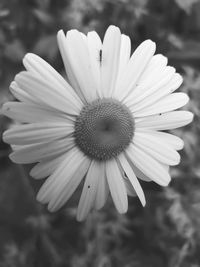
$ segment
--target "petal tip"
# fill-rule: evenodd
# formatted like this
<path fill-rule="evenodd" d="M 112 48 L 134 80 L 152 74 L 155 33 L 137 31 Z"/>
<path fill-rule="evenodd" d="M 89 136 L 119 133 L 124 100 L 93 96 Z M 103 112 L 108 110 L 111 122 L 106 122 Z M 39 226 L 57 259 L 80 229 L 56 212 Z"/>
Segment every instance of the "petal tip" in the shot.
<path fill-rule="evenodd" d="M 12 162 L 16 163 L 20 163 L 16 160 L 15 156 L 15 152 L 12 152 L 9 156 L 9 158 Z"/>
<path fill-rule="evenodd" d="M 192 122 L 194 118 L 194 114 L 191 112 L 190 111 L 191 116 L 190 114 L 191 118 L 191 122 Z"/>
<path fill-rule="evenodd" d="M 77 211 L 76 220 L 79 222 L 83 222 L 85 220 L 87 216 L 85 216 L 82 214 L 78 212 Z"/>
<path fill-rule="evenodd" d="M 188 111 L 186 111 L 187 113 L 187 121 L 186 125 L 191 123 L 194 119 L 194 114 L 192 112 Z"/>
<path fill-rule="evenodd" d="M 9 89 L 10 91 L 15 90 L 16 90 L 17 87 L 18 89 L 18 83 L 17 85 L 16 81 L 12 81 L 10 84 Z"/>
<path fill-rule="evenodd" d="M 122 204 L 120 208 L 118 205 L 117 209 L 118 213 L 123 214 L 127 213 L 128 209 L 128 201 L 123 203 Z"/>
<path fill-rule="evenodd" d="M 145 44 L 153 48 L 156 48 L 156 43 L 150 39 L 148 39 L 144 41 Z"/>
<path fill-rule="evenodd" d="M 60 29 L 57 33 L 57 35 L 64 34 L 64 33 L 63 29 Z"/>
<path fill-rule="evenodd" d="M 29 52 L 28 53 L 27 52 L 23 58 L 23 60 L 33 56 L 37 56 L 33 53 Z"/>
<path fill-rule="evenodd" d="M 48 203 L 48 201 L 44 195 L 45 194 L 41 191 L 42 187 L 41 188 L 37 194 L 36 196 L 36 200 L 42 204 L 44 204 Z M 48 209 L 49 211 L 49 208 Z"/>
<path fill-rule="evenodd" d="M 2 139 L 4 143 L 8 143 L 6 139 L 6 132 L 8 131 L 5 131 L 2 135 Z"/>
<path fill-rule="evenodd" d="M 57 39 L 59 39 L 65 37 L 64 31 L 61 29 L 57 32 Z"/>
<path fill-rule="evenodd" d="M 171 181 L 171 178 L 170 180 L 161 182 L 160 185 L 163 187 L 167 187 Z"/>
<path fill-rule="evenodd" d="M 105 35 L 105 37 L 108 33 L 111 34 L 111 33 L 114 34 L 121 34 L 121 31 L 120 30 L 117 26 L 111 25 L 107 28 Z"/>
<path fill-rule="evenodd" d="M 145 199 L 141 201 L 142 206 L 145 207 L 146 205 L 146 200 Z"/>

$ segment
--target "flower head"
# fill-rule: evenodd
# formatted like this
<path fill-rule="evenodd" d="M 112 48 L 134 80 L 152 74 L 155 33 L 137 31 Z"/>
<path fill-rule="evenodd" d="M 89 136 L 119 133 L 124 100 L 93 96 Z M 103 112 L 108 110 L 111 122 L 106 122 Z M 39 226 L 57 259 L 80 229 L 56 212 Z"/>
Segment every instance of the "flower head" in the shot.
<path fill-rule="evenodd" d="M 3 107 L 4 114 L 19 123 L 5 132 L 3 136 L 5 142 L 10 143 L 14 151 L 10 156 L 11 160 L 17 163 L 37 163 L 29 173 L 38 180 L 47 177 L 36 198 L 41 202 L 47 204 L 50 211 L 56 211 L 64 205 L 84 178 L 84 183 L 78 207 L 77 220 L 83 220 L 92 208 L 99 209 L 103 207 L 107 199 L 109 192 L 117 209 L 120 213 L 126 213 L 128 206 L 128 200 L 127 195 L 138 196 L 142 204 L 145 205 L 145 197 L 142 189 L 139 180 L 152 181 L 162 186 L 166 186 L 170 183 L 169 166 L 179 164 L 180 157 L 177 151 L 183 148 L 183 142 L 180 138 L 161 130 L 168 130 L 183 126 L 191 122 L 193 117 L 192 113 L 187 111 L 173 111 L 188 103 L 188 96 L 183 93 L 173 93 L 181 85 L 182 79 L 173 67 L 167 66 L 167 58 L 159 54 L 155 55 L 155 43 L 150 40 L 145 41 L 131 54 L 131 45 L 129 37 L 120 33 L 119 27 L 111 26 L 106 31 L 103 43 L 96 32 L 90 32 L 86 35 L 76 30 L 67 31 L 66 37 L 62 30 L 58 32 L 58 44 L 67 74 L 67 81 L 41 58 L 33 54 L 27 54 L 22 61 L 27 70 L 19 73 L 9 88 L 18 101 L 5 103 Z"/>

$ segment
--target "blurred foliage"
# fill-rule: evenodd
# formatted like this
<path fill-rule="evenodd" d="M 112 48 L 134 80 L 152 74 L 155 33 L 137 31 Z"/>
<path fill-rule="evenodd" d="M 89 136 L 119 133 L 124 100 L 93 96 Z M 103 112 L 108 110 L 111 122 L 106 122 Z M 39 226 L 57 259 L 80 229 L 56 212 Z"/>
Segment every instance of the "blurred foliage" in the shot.
<path fill-rule="evenodd" d="M 27 176 L 28 170 L 24 170 L 22 166 L 12 164 L 7 157 L 10 150 L 9 146 L 0 141 L 0 266 L 5 267 L 69 267 L 188 267 L 200 267 L 200 167 L 199 163 L 200 155 L 200 126 L 199 122 L 200 108 L 200 0 L 53 0 L 0 0 L 0 104 L 12 98 L 8 90 L 9 85 L 16 73 L 22 69 L 21 59 L 28 51 L 36 53 L 44 58 L 58 70 L 64 74 L 63 67 L 56 42 L 56 33 L 61 28 L 66 31 L 72 28 L 76 28 L 84 32 L 95 29 L 102 37 L 108 25 L 113 24 L 119 26 L 124 33 L 131 36 L 133 50 L 143 39 L 150 38 L 157 42 L 157 52 L 163 53 L 169 57 L 169 63 L 175 66 L 184 77 L 184 83 L 180 90 L 188 93 L 191 99 L 186 108 L 194 112 L 195 116 L 194 122 L 190 125 L 172 132 L 183 138 L 185 142 L 185 147 L 181 154 L 182 160 L 180 165 L 171 169 L 172 181 L 168 188 L 161 188 L 152 183 L 143 184 L 147 199 L 147 206 L 142 208 L 138 200 L 133 198 L 129 199 L 129 210 L 127 214 L 122 216 L 115 211 L 111 200 L 101 212 L 91 214 L 85 222 L 81 223 L 76 222 L 74 217 L 80 189 L 66 207 L 54 214 L 50 214 L 47 210 L 35 201 L 35 196 L 40 184 Z M 12 121 L 0 116 L 0 132 L 2 133 Z"/>

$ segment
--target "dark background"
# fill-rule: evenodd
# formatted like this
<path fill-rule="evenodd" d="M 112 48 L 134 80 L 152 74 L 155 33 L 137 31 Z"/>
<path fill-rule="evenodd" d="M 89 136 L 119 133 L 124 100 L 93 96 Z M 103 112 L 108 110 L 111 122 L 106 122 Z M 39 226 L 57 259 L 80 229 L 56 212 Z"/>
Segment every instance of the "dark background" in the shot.
<path fill-rule="evenodd" d="M 191 101 L 185 108 L 192 111 L 195 115 L 195 119 L 191 125 L 174 131 L 173 132 L 184 139 L 185 147 L 181 152 L 182 160 L 179 166 L 171 168 L 171 174 L 173 179 L 168 188 L 162 188 L 152 184 L 143 184 L 147 200 L 147 205 L 144 209 L 136 198 L 129 199 L 129 210 L 127 214 L 122 216 L 117 213 L 110 200 L 104 209 L 89 216 L 85 222 L 81 223 L 76 222 L 75 217 L 76 208 L 79 195 L 76 193 L 72 200 L 60 211 L 51 215 L 46 209 L 35 201 L 35 196 L 40 184 L 27 175 L 31 166 L 25 167 L 11 163 L 8 157 L 10 150 L 9 146 L 0 141 L 0 267 L 13 267 L 120 267 L 200 267 L 200 160 L 199 140 L 200 128 L 199 124 L 200 104 L 200 0 L 194 0 L 53 0 L 0 0 L 0 105 L 9 100 L 13 99 L 8 90 L 10 83 L 18 72 L 23 69 L 21 61 L 24 55 L 28 52 L 36 53 L 48 61 L 59 71 L 63 73 L 63 66 L 56 42 L 56 33 L 61 27 L 65 31 L 74 28 L 84 32 L 95 29 L 102 37 L 109 24 L 113 24 L 120 27 L 122 32 L 127 34 L 131 37 L 133 50 L 141 41 L 149 38 L 157 42 L 157 53 L 162 53 L 169 57 L 169 64 L 173 65 L 184 77 L 184 83 L 180 89 L 189 94 Z M 8 119 L 0 115 L 0 134 L 13 123 Z"/>

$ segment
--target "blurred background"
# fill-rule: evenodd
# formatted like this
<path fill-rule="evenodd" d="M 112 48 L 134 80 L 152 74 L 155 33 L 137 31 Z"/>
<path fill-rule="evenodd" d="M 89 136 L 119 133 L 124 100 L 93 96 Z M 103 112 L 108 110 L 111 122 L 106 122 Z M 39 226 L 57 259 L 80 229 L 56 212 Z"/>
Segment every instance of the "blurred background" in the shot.
<path fill-rule="evenodd" d="M 161 188 L 152 183 L 142 184 L 146 194 L 147 204 L 144 209 L 136 198 L 129 198 L 129 210 L 127 214 L 122 216 L 117 213 L 110 200 L 104 209 L 97 213 L 92 213 L 85 222 L 81 223 L 76 222 L 75 215 L 79 192 L 75 194 L 70 202 L 62 210 L 52 215 L 34 199 L 40 185 L 40 181 L 35 181 L 27 174 L 31 166 L 26 167 L 14 164 L 7 158 L 11 148 L 0 140 L 0 267 L 128 267 L 200 267 L 200 155 L 199 142 L 200 126 L 199 122 L 200 108 L 200 0 L 58 0 L 0 0 L 0 105 L 9 100 L 13 99 L 8 90 L 10 83 L 18 72 L 23 69 L 22 58 L 28 52 L 36 53 L 48 61 L 59 71 L 64 74 L 63 66 L 56 42 L 56 34 L 59 29 L 69 30 L 75 28 L 86 33 L 90 30 L 96 30 L 102 38 L 108 25 L 113 24 L 120 27 L 122 32 L 131 36 L 133 50 L 142 41 L 149 38 L 157 43 L 157 53 L 162 53 L 169 57 L 169 64 L 175 66 L 184 77 L 184 83 L 180 89 L 189 94 L 191 101 L 185 108 L 191 110 L 195 115 L 194 122 L 188 126 L 172 132 L 184 139 L 185 147 L 181 152 L 182 160 L 179 166 L 171 168 L 171 174 L 173 179 L 168 188 Z M 0 133 L 8 128 L 12 122 L 8 119 L 0 115 Z"/>

